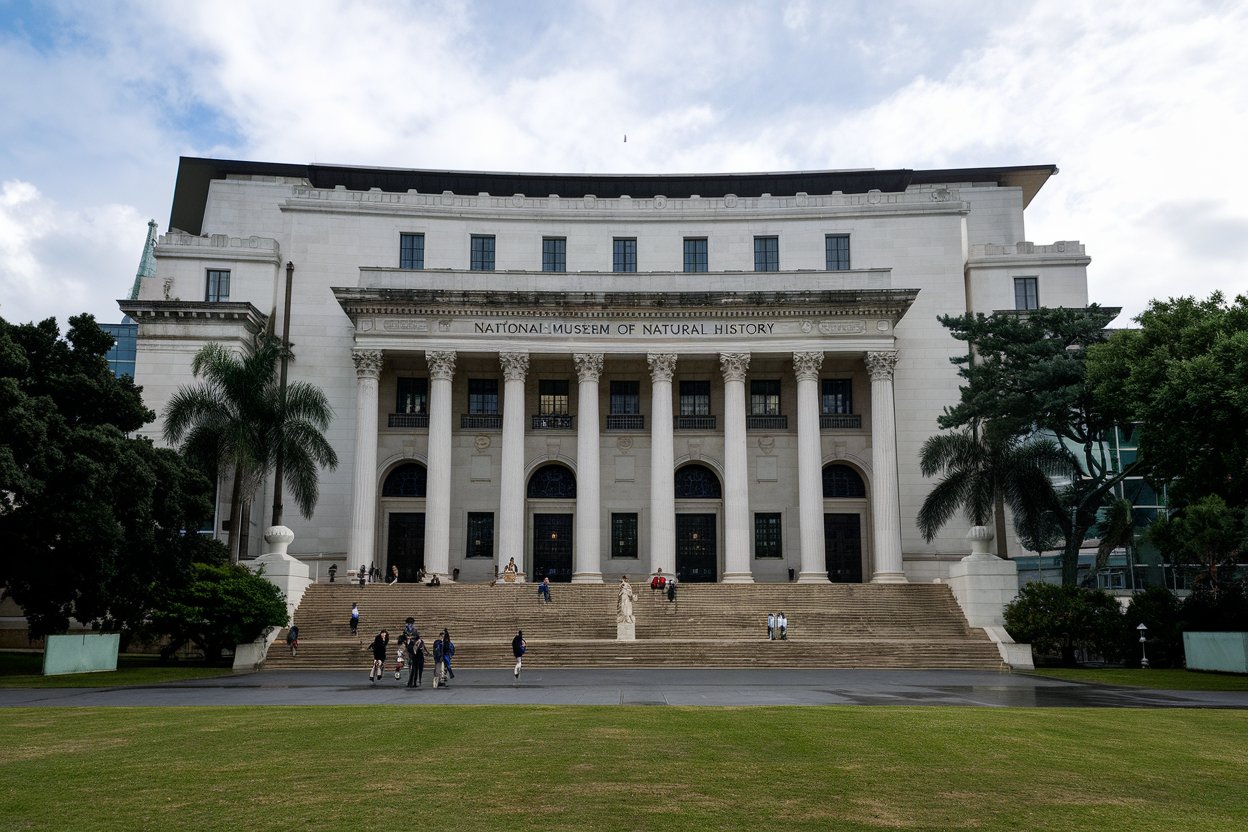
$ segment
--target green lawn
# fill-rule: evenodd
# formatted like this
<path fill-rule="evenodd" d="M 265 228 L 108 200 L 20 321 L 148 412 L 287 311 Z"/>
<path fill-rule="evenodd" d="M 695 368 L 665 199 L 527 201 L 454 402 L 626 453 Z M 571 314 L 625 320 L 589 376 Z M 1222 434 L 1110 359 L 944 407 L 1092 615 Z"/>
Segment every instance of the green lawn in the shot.
<path fill-rule="evenodd" d="M 1124 686 L 1145 687 L 1166 690 L 1217 691 L 1248 691 L 1248 676 L 1199 672 L 1179 669 L 1101 668 L 1038 668 L 1034 674 L 1071 681 Z"/>
<path fill-rule="evenodd" d="M 457 830 L 862 830 L 887 829 L 930 830 L 1240 830 L 1248 825 L 1248 711 L 824 707 L 820 708 L 458 707 L 429 705 L 356 707 L 17 709 L 0 711 L 0 830 L 361 830 L 435 827 Z"/>
<path fill-rule="evenodd" d="M 126 654 L 119 656 L 118 671 L 54 676 L 46 677 L 42 675 L 43 653 L 15 651 L 0 651 L 0 688 L 30 687 L 55 688 L 93 687 L 149 684 L 203 678 L 231 674 L 230 669 L 182 663 L 160 665 L 155 656 Z"/>

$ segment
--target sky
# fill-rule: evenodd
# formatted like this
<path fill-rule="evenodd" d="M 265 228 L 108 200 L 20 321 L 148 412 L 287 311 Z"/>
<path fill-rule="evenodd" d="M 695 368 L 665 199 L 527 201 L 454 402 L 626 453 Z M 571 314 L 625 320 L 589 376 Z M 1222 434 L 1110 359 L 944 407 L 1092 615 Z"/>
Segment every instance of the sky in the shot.
<path fill-rule="evenodd" d="M 117 321 L 139 262 L 150 218 L 166 232 L 178 159 L 183 155 L 276 162 L 570 173 L 687 173 L 875 168 L 939 168 L 1056 164 L 1060 169 L 1027 209 L 1026 238 L 1038 244 L 1077 239 L 1087 245 L 1090 300 L 1123 309 L 1122 326 L 1154 297 L 1248 293 L 1248 174 L 1242 160 L 1248 128 L 1248 2 L 949 0 L 478 0 L 471 2 L 200 1 L 0 0 L 0 316 L 14 323 L 91 312 L 99 321 Z"/>

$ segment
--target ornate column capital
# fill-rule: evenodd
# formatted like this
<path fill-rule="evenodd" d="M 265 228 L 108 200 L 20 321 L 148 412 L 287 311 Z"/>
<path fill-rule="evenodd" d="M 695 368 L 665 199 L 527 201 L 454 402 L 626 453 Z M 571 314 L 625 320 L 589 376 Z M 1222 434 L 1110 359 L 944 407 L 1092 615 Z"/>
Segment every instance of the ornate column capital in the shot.
<path fill-rule="evenodd" d="M 370 350 L 352 349 L 352 357 L 358 379 L 370 378 L 375 379 L 379 378 L 383 361 L 383 353 L 379 350 Z"/>
<path fill-rule="evenodd" d="M 677 359 L 677 354 L 659 353 L 648 353 L 647 359 L 653 383 L 664 382 L 670 382 L 673 376 Z"/>
<path fill-rule="evenodd" d="M 573 358 L 578 376 L 578 381 L 582 383 L 597 382 L 602 374 L 604 362 L 604 353 L 575 353 Z"/>
<path fill-rule="evenodd" d="M 751 357 L 749 353 L 723 353 L 719 355 L 722 374 L 725 382 L 736 381 L 744 381 L 747 374 Z"/>
<path fill-rule="evenodd" d="M 426 351 L 426 358 L 429 368 L 431 379 L 449 381 L 453 380 L 457 354 L 453 351 Z"/>
<path fill-rule="evenodd" d="M 898 350 L 887 350 L 866 352 L 865 363 L 869 374 L 872 379 L 892 381 L 894 377 L 894 373 L 898 358 Z"/>
<path fill-rule="evenodd" d="M 793 352 L 793 363 L 795 375 L 799 381 L 806 380 L 818 380 L 820 371 L 824 358 L 824 351 L 816 352 Z"/>
<path fill-rule="evenodd" d="M 499 353 L 499 359 L 503 372 L 505 381 L 525 381 L 529 365 L 529 354 L 520 352 Z"/>

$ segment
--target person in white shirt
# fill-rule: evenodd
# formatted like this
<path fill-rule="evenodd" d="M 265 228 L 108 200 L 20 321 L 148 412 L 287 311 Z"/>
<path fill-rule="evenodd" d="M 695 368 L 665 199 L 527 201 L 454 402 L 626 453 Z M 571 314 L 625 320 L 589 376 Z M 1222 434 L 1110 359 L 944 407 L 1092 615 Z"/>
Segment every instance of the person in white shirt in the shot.
<path fill-rule="evenodd" d="M 782 640 L 787 640 L 787 619 L 782 611 L 777 614 L 776 624 L 779 631 L 779 638 Z"/>
<path fill-rule="evenodd" d="M 774 640 L 775 618 L 775 614 L 769 612 L 767 616 L 767 636 L 768 640 Z"/>

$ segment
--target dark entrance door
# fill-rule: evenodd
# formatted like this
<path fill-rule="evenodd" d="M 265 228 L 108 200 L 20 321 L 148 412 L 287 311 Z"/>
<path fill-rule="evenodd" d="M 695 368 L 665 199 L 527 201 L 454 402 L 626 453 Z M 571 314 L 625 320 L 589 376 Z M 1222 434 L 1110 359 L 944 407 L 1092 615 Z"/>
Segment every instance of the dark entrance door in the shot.
<path fill-rule="evenodd" d="M 540 581 L 547 576 L 553 582 L 571 582 L 573 567 L 573 514 L 533 514 L 533 580 Z"/>
<path fill-rule="evenodd" d="M 829 580 L 835 583 L 861 583 L 863 579 L 860 519 L 858 514 L 829 514 L 824 514 L 825 548 L 825 559 Z"/>
<path fill-rule="evenodd" d="M 716 514 L 685 514 L 676 514 L 676 571 L 679 582 L 717 582 Z"/>
<path fill-rule="evenodd" d="M 387 561 L 383 570 L 388 576 L 390 565 L 398 565 L 401 582 L 416 582 L 418 571 L 424 567 L 425 513 L 390 513 L 388 524 L 388 540 Z"/>

